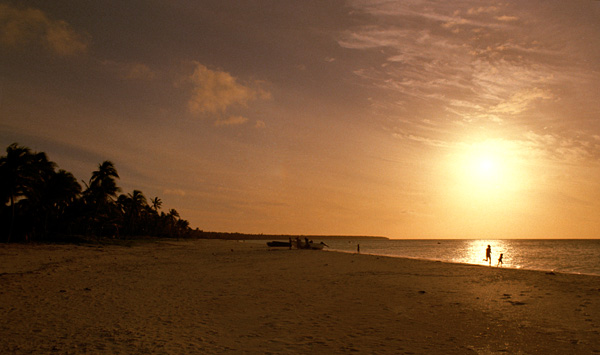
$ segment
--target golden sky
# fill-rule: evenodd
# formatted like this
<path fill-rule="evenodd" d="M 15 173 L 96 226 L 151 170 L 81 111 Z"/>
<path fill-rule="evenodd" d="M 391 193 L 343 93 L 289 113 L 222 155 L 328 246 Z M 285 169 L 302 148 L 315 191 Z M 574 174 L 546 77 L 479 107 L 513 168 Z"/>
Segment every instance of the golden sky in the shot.
<path fill-rule="evenodd" d="M 148 198 L 161 197 L 165 209 L 174 208 L 195 228 L 227 232 L 303 234 L 383 235 L 393 238 L 600 238 L 600 1 L 577 0 L 503 1 L 350 1 L 200 0 L 92 1 L 0 1 L 0 144 L 5 147 L 14 142 L 48 154 L 49 158 L 85 182 L 101 161 L 113 160 L 120 175 L 123 192 L 141 189 Z"/>

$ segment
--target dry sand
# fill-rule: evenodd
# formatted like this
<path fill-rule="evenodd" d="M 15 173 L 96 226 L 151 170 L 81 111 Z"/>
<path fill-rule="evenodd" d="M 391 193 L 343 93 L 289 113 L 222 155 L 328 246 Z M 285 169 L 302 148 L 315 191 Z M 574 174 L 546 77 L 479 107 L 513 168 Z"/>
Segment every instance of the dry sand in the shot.
<path fill-rule="evenodd" d="M 0 354 L 47 353 L 70 354 L 349 354 L 600 354 L 600 277 L 505 269 L 309 250 L 269 250 L 265 245 L 227 241 L 198 240 L 146 242 L 134 246 L 0 245 Z"/>

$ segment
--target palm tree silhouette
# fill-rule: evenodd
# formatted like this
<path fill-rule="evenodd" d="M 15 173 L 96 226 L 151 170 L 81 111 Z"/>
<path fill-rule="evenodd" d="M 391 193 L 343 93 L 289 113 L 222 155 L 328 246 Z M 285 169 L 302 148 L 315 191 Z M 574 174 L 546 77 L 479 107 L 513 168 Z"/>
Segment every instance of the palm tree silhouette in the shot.
<path fill-rule="evenodd" d="M 169 231 L 169 236 L 173 237 L 176 226 L 177 221 L 180 217 L 178 212 L 174 209 L 170 209 L 168 214 L 166 215 L 167 223 Z"/>
<path fill-rule="evenodd" d="M 7 148 L 7 155 L 0 158 L 0 177 L 2 189 L 1 193 L 4 203 L 9 202 L 11 213 L 7 241 L 10 241 L 13 235 L 17 214 L 24 220 L 21 224 L 22 233 L 26 236 L 36 234 L 36 228 L 40 227 L 46 207 L 43 203 L 43 197 L 46 191 L 46 186 L 54 172 L 56 164 L 48 160 L 46 153 L 32 153 L 29 148 L 20 146 L 15 142 Z"/>
<path fill-rule="evenodd" d="M 96 202 L 104 202 L 109 201 L 116 196 L 116 195 L 120 190 L 116 184 L 116 179 L 119 179 L 119 176 L 114 165 L 111 161 L 105 161 L 99 165 L 98 170 L 94 171 L 90 179 L 88 189 L 93 196 L 97 197 Z"/>
<path fill-rule="evenodd" d="M 116 198 L 120 189 L 117 185 L 118 174 L 112 161 L 105 161 L 93 172 L 82 194 L 82 187 L 71 173 L 64 170 L 57 170 L 56 164 L 48 159 L 45 153 L 32 152 L 29 148 L 13 143 L 6 148 L 6 155 L 0 157 L 0 225 L 7 227 L 0 229 L 0 240 L 9 242 L 13 240 L 45 239 L 50 240 L 59 236 L 70 236 L 74 233 L 99 237 L 106 235 L 118 236 L 121 229 L 130 235 L 145 233 L 164 236 L 177 237 L 189 232 L 189 222 L 182 220 L 175 209 L 170 209 L 168 213 L 158 212 L 163 202 L 157 197 L 150 200 L 150 206 L 140 189 Z"/>
<path fill-rule="evenodd" d="M 52 195 L 50 183 L 55 173 L 56 163 L 49 161 L 45 153 L 41 152 L 32 154 L 29 166 L 30 179 L 24 197 L 20 202 L 22 205 L 22 214 L 26 222 L 23 226 L 25 233 L 33 238 L 45 237 L 47 230 L 47 224 L 49 215 L 52 211 L 52 202 L 48 197 Z"/>
<path fill-rule="evenodd" d="M 93 214 L 91 223 L 97 226 L 92 229 L 98 232 L 103 233 L 106 227 L 114 228 L 118 229 L 116 222 L 112 220 L 115 216 L 114 209 L 114 199 L 120 190 L 115 181 L 120 177 L 111 161 L 105 161 L 98 166 L 98 170 L 93 172 L 86 190 L 84 193 L 85 203 L 90 206 Z"/>
<path fill-rule="evenodd" d="M 16 212 L 15 211 L 16 201 L 27 192 L 31 179 L 32 181 L 30 164 L 32 160 L 32 154 L 30 148 L 19 146 L 16 142 L 6 148 L 7 155 L 0 158 L 0 196 L 4 205 L 8 202 L 10 205 L 11 216 L 6 241 L 10 242 L 13 232 Z"/>
<path fill-rule="evenodd" d="M 134 190 L 133 193 L 125 195 L 120 195 L 118 201 L 123 211 L 124 217 L 126 221 L 129 234 L 132 235 L 140 232 L 140 226 L 144 216 L 143 216 L 146 210 L 145 209 L 148 205 L 145 197 L 140 190 Z"/>
<path fill-rule="evenodd" d="M 46 153 L 33 153 L 29 148 L 19 146 L 15 143 L 7 147 L 7 155 L 0 158 L 0 177 L 2 189 L 1 194 L 4 204 L 9 203 L 11 212 L 7 241 L 10 241 L 14 233 L 16 217 L 20 218 L 19 231 L 27 240 L 29 236 L 34 237 L 47 236 L 50 221 L 56 222 L 66 207 L 76 199 L 82 189 L 71 173 L 61 170 L 55 172 L 56 164 L 48 159 Z"/>
<path fill-rule="evenodd" d="M 43 197 L 43 203 L 47 208 L 44 224 L 44 233 L 48 233 L 48 225 L 49 221 L 53 221 L 56 225 L 56 228 L 65 228 L 68 222 L 62 220 L 68 208 L 75 203 L 81 192 L 81 186 L 70 172 L 60 169 L 57 173 L 52 174 L 46 186 L 45 193 Z"/>
<path fill-rule="evenodd" d="M 152 209 L 156 212 L 158 213 L 158 211 L 161 207 L 162 205 L 162 201 L 160 198 L 156 197 L 154 197 L 154 198 L 150 200 Z"/>

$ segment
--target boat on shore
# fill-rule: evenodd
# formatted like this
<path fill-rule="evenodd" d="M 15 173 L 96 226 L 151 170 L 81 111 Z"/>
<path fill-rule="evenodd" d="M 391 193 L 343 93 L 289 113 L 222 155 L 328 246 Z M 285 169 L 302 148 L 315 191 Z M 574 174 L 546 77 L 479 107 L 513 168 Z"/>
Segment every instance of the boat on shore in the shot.
<path fill-rule="evenodd" d="M 307 246 L 306 243 L 304 247 L 306 249 L 318 250 L 321 250 L 326 246 L 328 245 L 323 242 L 317 243 L 315 243 L 311 241 L 311 243 L 310 241 Z"/>
<path fill-rule="evenodd" d="M 267 246 L 272 247 L 286 247 L 291 248 L 291 244 L 290 242 L 276 241 L 269 241 L 271 242 L 267 242 Z"/>
<path fill-rule="evenodd" d="M 291 242 L 279 241 L 271 241 L 267 242 L 267 247 L 282 247 L 289 248 L 302 249 L 321 250 L 328 245 L 323 242 L 317 243 L 312 242 L 314 241 L 308 241 L 292 240 Z"/>

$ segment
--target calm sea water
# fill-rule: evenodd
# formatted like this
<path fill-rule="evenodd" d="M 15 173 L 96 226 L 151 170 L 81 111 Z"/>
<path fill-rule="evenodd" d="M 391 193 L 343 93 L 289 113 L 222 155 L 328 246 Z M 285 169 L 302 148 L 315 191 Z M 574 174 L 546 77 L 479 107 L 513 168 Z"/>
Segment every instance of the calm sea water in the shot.
<path fill-rule="evenodd" d="M 503 253 L 503 267 L 551 271 L 566 273 L 600 275 L 600 239 L 586 240 L 396 240 L 374 239 L 365 238 L 349 240 L 337 239 L 325 239 L 330 251 L 356 252 L 359 243 L 361 253 L 399 257 L 415 258 L 448 262 L 488 265 L 485 260 L 485 250 L 488 244 L 492 246 L 492 266 L 496 266 L 500 253 Z"/>

